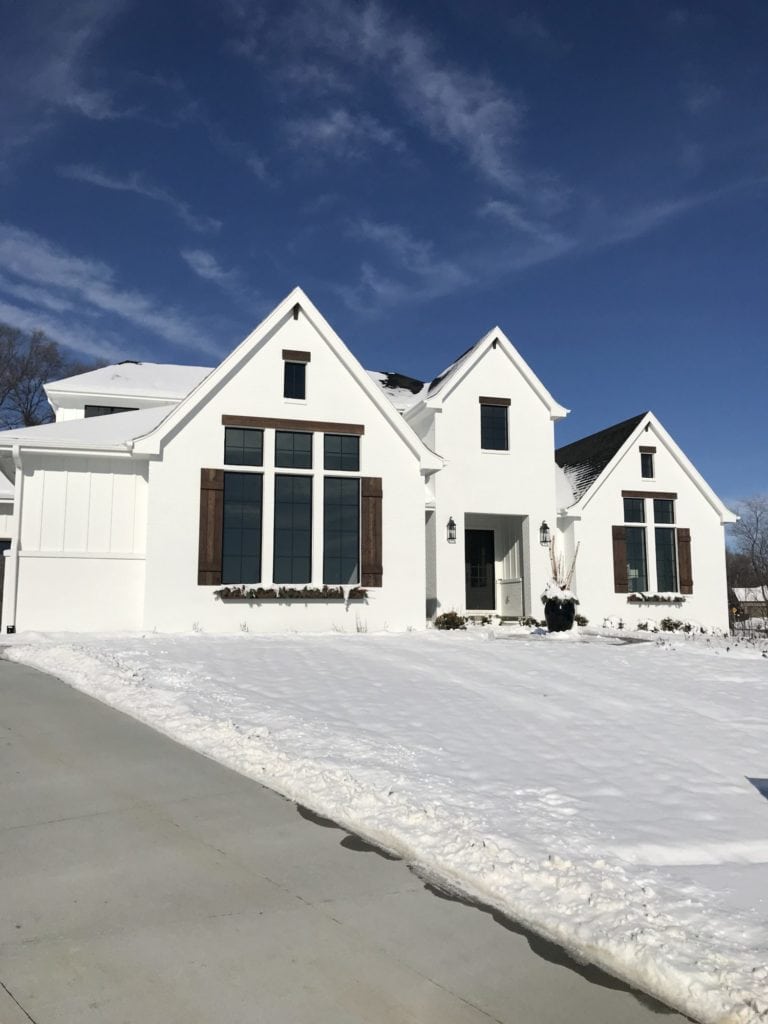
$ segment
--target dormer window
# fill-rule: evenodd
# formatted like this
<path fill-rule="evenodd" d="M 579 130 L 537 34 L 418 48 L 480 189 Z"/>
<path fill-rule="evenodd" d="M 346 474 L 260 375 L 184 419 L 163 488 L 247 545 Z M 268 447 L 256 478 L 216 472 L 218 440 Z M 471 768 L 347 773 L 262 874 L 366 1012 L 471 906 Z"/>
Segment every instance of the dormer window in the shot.
<path fill-rule="evenodd" d="M 654 460 L 656 451 L 655 447 L 645 446 L 641 446 L 640 450 L 641 466 L 641 476 L 645 479 L 654 479 L 655 475 Z"/>
<path fill-rule="evenodd" d="M 283 350 L 284 370 L 284 398 L 299 400 L 306 400 L 306 375 L 307 365 L 311 359 L 311 354 L 307 352 L 294 350 Z"/>

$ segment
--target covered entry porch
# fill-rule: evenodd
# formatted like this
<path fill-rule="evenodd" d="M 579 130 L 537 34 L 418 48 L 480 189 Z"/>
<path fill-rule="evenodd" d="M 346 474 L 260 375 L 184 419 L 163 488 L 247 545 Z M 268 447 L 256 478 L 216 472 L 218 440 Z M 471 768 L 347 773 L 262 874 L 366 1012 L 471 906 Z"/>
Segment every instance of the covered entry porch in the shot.
<path fill-rule="evenodd" d="M 528 516 L 473 513 L 465 513 L 462 534 L 464 548 L 465 609 L 468 614 L 492 613 L 507 618 L 518 618 L 527 615 L 526 580 Z"/>

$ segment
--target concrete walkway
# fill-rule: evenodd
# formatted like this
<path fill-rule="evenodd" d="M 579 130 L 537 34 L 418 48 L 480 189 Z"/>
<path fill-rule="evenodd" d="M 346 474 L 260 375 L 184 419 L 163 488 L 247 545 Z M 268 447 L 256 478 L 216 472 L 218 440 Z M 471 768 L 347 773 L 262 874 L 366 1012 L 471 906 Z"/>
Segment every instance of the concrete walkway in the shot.
<path fill-rule="evenodd" d="M 433 890 L 407 867 L 288 801 L 55 680 L 0 659 L 0 1024 L 341 1024 L 487 1024 L 491 1021 L 513 1024 L 634 1024 L 683 1020 L 592 968 L 577 965 L 556 948 L 492 913 Z"/>

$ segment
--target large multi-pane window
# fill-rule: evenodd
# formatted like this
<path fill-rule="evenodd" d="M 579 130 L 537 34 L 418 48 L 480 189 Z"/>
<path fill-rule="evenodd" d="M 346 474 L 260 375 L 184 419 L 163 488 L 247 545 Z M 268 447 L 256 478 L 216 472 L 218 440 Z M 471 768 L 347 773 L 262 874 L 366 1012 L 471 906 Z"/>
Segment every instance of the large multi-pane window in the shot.
<path fill-rule="evenodd" d="M 355 435 L 331 434 L 325 433 L 324 438 L 324 466 L 325 470 L 359 472 L 359 458 L 360 438 Z"/>
<path fill-rule="evenodd" d="M 669 499 L 653 499 L 654 511 L 656 560 L 657 588 L 660 592 L 676 592 L 678 588 L 678 576 L 674 506 L 674 501 Z"/>
<path fill-rule="evenodd" d="M 263 466 L 263 430 L 259 429 L 226 427 L 225 432 L 225 447 L 224 464 L 231 465 Z"/>
<path fill-rule="evenodd" d="M 623 499 L 624 505 L 624 521 L 630 523 L 645 523 L 645 501 L 641 498 L 630 498 L 626 497 Z"/>
<path fill-rule="evenodd" d="M 306 399 L 306 364 L 303 362 L 289 362 L 287 360 L 284 364 L 284 397 L 295 399 Z"/>
<path fill-rule="evenodd" d="M 226 584 L 259 582 L 261 578 L 262 483 L 262 474 L 226 472 L 224 476 L 223 534 L 222 543 L 222 582 Z"/>
<path fill-rule="evenodd" d="M 275 476 L 274 541 L 274 567 L 273 578 L 275 583 L 284 584 L 298 583 L 305 584 L 311 581 L 312 518 L 312 476 L 279 475 Z"/>
<path fill-rule="evenodd" d="M 626 541 L 628 588 L 629 592 L 644 592 L 648 590 L 647 579 L 646 533 L 644 527 L 627 526 L 626 531 Z"/>
<path fill-rule="evenodd" d="M 277 430 L 275 434 L 275 466 L 283 468 L 303 468 L 308 469 L 312 468 L 312 434 L 307 432 L 301 432 Z"/>
<path fill-rule="evenodd" d="M 508 435 L 508 411 L 506 405 L 499 405 L 481 404 L 481 449 L 496 450 L 508 450 L 509 446 Z"/>
<path fill-rule="evenodd" d="M 324 481 L 324 540 L 323 583 L 328 584 L 354 584 L 359 582 L 360 519 L 359 480 L 355 478 L 342 478 L 326 477 Z"/>

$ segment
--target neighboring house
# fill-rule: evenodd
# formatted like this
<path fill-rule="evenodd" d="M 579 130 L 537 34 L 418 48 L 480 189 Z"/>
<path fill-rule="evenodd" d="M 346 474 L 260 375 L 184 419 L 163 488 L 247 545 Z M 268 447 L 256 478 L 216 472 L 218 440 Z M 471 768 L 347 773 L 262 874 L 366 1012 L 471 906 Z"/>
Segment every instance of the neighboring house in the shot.
<path fill-rule="evenodd" d="M 439 611 L 542 617 L 540 595 L 549 575 L 548 527 L 569 553 L 579 544 L 575 585 L 583 614 L 599 624 L 606 616 L 621 616 L 630 625 L 659 611 L 635 604 L 640 594 L 651 600 L 662 590 L 684 607 L 675 616 L 727 628 L 723 524 L 734 520 L 650 413 L 559 450 L 554 463 L 554 422 L 566 415 L 501 331 L 496 327 L 430 383 L 399 374 L 365 371 L 302 291 L 297 288 L 216 368 L 124 363 L 46 385 L 57 423 L 0 434 L 0 471 L 16 485 L 2 629 L 133 629 L 239 631 L 418 629 Z"/>
<path fill-rule="evenodd" d="M 768 618 L 768 583 L 762 586 L 742 588 L 733 588 L 732 593 L 738 605 L 739 611 L 745 618 Z"/>

